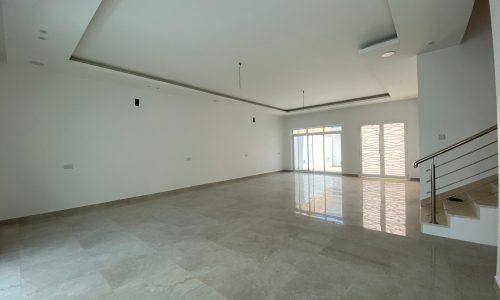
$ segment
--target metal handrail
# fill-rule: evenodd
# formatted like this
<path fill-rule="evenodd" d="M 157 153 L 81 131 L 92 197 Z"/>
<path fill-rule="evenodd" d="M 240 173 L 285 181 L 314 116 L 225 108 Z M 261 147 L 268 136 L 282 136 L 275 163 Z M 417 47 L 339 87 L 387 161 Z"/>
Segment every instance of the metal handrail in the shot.
<path fill-rule="evenodd" d="M 456 181 L 445 185 L 440 187 L 436 188 L 436 190 L 440 190 L 450 186 L 454 185 L 458 183 L 474 177 L 488 172 L 498 168 L 498 166 L 494 166 L 494 167 L 489 168 L 483 171 L 475 173 L 475 174 L 469 176 Z"/>
<path fill-rule="evenodd" d="M 471 136 L 452 145 L 442 149 L 434 153 L 424 157 L 418 160 L 414 163 L 414 168 L 417 168 L 421 163 L 426 161 L 431 160 L 430 169 L 429 167 L 430 175 L 430 182 L 431 188 L 430 192 L 431 196 L 431 203 L 432 207 L 431 214 L 431 223 L 438 224 L 437 220 L 436 205 L 436 191 L 445 187 L 455 184 L 457 182 L 450 184 L 437 188 L 436 185 L 436 168 L 437 166 L 435 160 L 436 157 L 448 152 L 470 142 L 491 132 L 497 130 L 497 125 L 494 125 L 478 133 Z M 450 174 L 474 164 L 478 162 L 469 165 L 453 171 L 449 172 L 438 177 L 443 177 Z M 464 179 L 460 180 L 461 181 L 474 177 L 479 174 L 475 174 Z M 456 158 L 441 164 L 443 165 L 458 158 Z M 461 156 L 462 157 L 471 153 L 475 151 L 472 151 Z M 486 170 L 488 171 L 497 167 Z M 484 159 L 479 161 L 486 160 Z"/>
<path fill-rule="evenodd" d="M 487 144 L 483 146 L 477 148 L 464 154 L 457 157 L 453 159 L 450 159 L 450 160 L 436 165 L 436 168 L 443 166 L 449 163 L 457 160 L 468 155 L 478 151 L 496 143 L 497 143 L 497 140 L 494 140 L 494 141 Z"/>
<path fill-rule="evenodd" d="M 487 160 L 493 157 L 499 155 L 496 153 L 494 154 L 493 154 L 478 160 L 466 165 L 448 172 L 435 177 L 437 179 L 441 178 L 454 173 L 462 170 L 479 163 Z M 431 181 L 429 180 L 425 181 L 428 183 Z M 439 165 L 436 165 L 436 169 L 438 166 Z"/>
<path fill-rule="evenodd" d="M 497 130 L 497 126 L 495 123 L 495 125 L 488 128 L 482 131 L 467 138 L 456 143 L 424 157 L 418 160 L 414 163 L 414 168 L 416 168 L 423 162 L 427 161 L 443 154 L 461 146 L 470 142 L 478 138 L 496 130 Z"/>

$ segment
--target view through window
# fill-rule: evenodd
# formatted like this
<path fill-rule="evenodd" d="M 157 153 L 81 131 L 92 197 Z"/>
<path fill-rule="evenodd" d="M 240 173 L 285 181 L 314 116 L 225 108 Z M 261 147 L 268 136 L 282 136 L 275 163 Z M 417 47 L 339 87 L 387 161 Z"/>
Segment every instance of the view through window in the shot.
<path fill-rule="evenodd" d="M 342 169 L 341 142 L 341 126 L 329 126 L 323 127 L 296 129 L 292 130 L 294 161 L 294 170 L 305 171 L 310 171 L 329 172 L 340 173 Z"/>

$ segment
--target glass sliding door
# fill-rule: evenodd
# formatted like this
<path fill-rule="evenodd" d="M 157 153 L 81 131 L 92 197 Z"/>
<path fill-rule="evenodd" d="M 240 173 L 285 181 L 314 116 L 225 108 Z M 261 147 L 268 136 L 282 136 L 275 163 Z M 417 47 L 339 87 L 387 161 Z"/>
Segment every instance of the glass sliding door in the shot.
<path fill-rule="evenodd" d="M 341 160 L 341 126 L 335 126 L 333 127 L 322 127 L 303 129 L 299 129 L 293 130 L 292 134 L 294 158 L 294 170 L 304 171 L 325 172 L 336 172 L 340 173 L 342 171 Z"/>
<path fill-rule="evenodd" d="M 325 171 L 330 172 L 341 172 L 341 160 L 342 162 L 341 153 L 341 136 L 338 132 L 334 134 L 324 134 L 325 156 Z"/>
<path fill-rule="evenodd" d="M 309 170 L 308 145 L 308 141 L 307 136 L 295 136 L 293 137 L 294 141 L 294 165 L 296 170 L 301 170 L 305 171 Z"/>
<path fill-rule="evenodd" d="M 313 135 L 311 136 L 310 136 L 312 147 L 312 170 L 315 171 L 325 172 L 324 157 L 323 135 Z"/>

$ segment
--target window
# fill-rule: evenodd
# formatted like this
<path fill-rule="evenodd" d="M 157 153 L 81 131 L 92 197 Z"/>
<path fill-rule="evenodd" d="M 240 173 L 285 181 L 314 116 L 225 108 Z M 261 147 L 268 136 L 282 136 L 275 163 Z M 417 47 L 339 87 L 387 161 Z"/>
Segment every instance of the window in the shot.
<path fill-rule="evenodd" d="M 362 174 L 372 176 L 399 177 L 403 178 L 406 177 L 406 134 L 405 123 L 386 123 L 382 124 L 363 125 L 361 128 L 361 147 L 362 169 Z"/>

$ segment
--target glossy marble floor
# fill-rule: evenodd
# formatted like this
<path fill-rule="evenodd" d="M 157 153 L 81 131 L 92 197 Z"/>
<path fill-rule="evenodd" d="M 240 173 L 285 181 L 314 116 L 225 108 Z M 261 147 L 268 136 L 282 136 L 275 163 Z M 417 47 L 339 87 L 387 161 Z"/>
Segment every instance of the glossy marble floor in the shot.
<path fill-rule="evenodd" d="M 0 226 L 0 299 L 293 299 L 496 299 L 493 284 L 496 261 L 496 248 L 439 238 L 423 236 L 419 233 L 418 182 L 353 178 L 334 175 L 312 175 L 297 173 L 278 173 L 174 194 L 152 197 L 143 201 L 125 202 L 32 221 L 25 223 Z"/>

